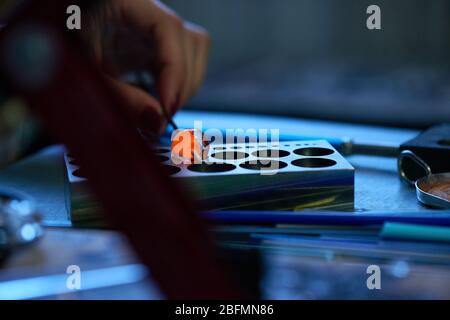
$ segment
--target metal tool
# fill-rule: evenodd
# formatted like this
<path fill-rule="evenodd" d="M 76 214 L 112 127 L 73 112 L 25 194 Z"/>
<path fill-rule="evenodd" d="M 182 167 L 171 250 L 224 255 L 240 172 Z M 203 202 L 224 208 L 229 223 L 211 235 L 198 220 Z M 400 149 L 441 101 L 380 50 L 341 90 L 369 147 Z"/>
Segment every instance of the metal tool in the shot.
<path fill-rule="evenodd" d="M 404 143 L 400 147 L 400 153 L 398 159 L 398 170 L 402 180 L 411 185 L 415 185 L 418 200 L 426 205 L 446 209 L 450 209 L 450 142 L 450 124 L 444 124 L 438 126 L 432 127 L 413 139 Z"/>
<path fill-rule="evenodd" d="M 27 199 L 26 197 L 15 192 L 2 191 L 0 193 L 0 261 L 2 261 L 15 249 L 34 242 L 40 238 L 43 234 L 43 230 L 40 224 L 40 218 L 31 200 Z"/>
<path fill-rule="evenodd" d="M 398 159 L 398 171 L 400 176 L 403 181 L 411 185 L 415 186 L 418 200 L 422 203 L 429 206 L 446 209 L 450 209 L 450 172 L 446 173 L 432 173 L 437 171 L 433 168 L 426 161 L 410 150 L 402 150 Z"/>
<path fill-rule="evenodd" d="M 397 163 L 399 175 L 403 181 L 411 185 L 415 185 L 417 180 L 423 177 L 429 176 L 433 173 L 430 167 L 423 159 L 416 155 L 413 151 L 409 150 L 405 150 L 400 153 Z"/>
<path fill-rule="evenodd" d="M 446 185 L 450 186 L 450 171 L 450 162 L 449 157 L 450 145 L 444 137 L 449 136 L 450 129 L 450 125 L 442 125 L 431 128 L 417 137 L 398 146 L 383 143 L 379 144 L 362 144 L 354 143 L 350 140 L 341 142 L 340 148 L 345 155 L 356 154 L 361 154 L 377 156 L 397 157 L 397 164 L 399 177 L 408 184 L 415 186 L 418 200 L 422 203 L 429 206 L 446 209 L 450 209 L 448 190 L 446 196 L 443 190 L 439 195 L 435 194 L 431 191 L 440 185 Z"/>
<path fill-rule="evenodd" d="M 151 78 L 149 79 L 144 72 L 136 72 L 136 76 L 137 86 L 147 92 L 150 92 L 153 96 L 158 97 L 157 93 L 154 89 L 153 82 L 152 84 Z M 167 110 L 167 106 L 162 105 L 161 108 L 162 113 L 165 119 L 170 126 L 172 126 L 173 130 L 178 130 L 178 127 L 173 120 L 173 119 L 169 114 Z"/>

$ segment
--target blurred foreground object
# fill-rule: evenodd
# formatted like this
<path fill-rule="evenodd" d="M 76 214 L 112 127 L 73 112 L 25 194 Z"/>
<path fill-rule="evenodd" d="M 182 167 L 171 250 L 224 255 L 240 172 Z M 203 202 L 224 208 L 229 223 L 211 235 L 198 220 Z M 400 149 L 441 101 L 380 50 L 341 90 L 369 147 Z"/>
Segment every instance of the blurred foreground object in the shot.
<path fill-rule="evenodd" d="M 40 218 L 33 205 L 32 201 L 23 196 L 0 190 L 0 262 L 6 258 L 13 250 L 25 245 L 32 243 L 39 239 L 43 234 L 43 230 L 39 222 Z"/>
<path fill-rule="evenodd" d="M 5 99 L 0 92 L 0 169 L 16 160 L 25 154 L 27 150 L 32 144 L 39 130 L 38 122 L 30 115 L 26 106 L 20 98 L 14 97 Z"/>
<path fill-rule="evenodd" d="M 125 234 L 142 262 L 150 269 L 153 277 L 158 283 L 165 297 L 175 299 L 207 298 L 212 299 L 238 298 L 242 296 L 218 259 L 210 238 L 192 203 L 160 168 L 155 156 L 139 137 L 129 117 L 123 109 L 124 101 L 99 72 L 97 66 L 90 64 L 79 37 L 65 28 L 65 11 L 68 5 L 75 2 L 42 0 L 27 2 L 21 13 L 0 33 L 0 52 L 4 53 L 0 62 L 0 72 L 3 82 L 8 83 L 15 93 L 23 98 L 31 109 L 40 115 L 44 126 L 55 138 L 64 143 L 80 162 L 89 179 L 91 188 L 104 207 L 106 215 L 113 225 Z M 84 10 L 90 1 L 74 1 Z M 110 160 L 104 161 L 107 156 Z"/>
<path fill-rule="evenodd" d="M 399 169 L 402 179 L 413 185 L 418 179 L 433 173 L 439 173 L 450 172 L 450 124 L 441 124 L 430 128 L 414 138 L 404 143 L 400 147 Z"/>

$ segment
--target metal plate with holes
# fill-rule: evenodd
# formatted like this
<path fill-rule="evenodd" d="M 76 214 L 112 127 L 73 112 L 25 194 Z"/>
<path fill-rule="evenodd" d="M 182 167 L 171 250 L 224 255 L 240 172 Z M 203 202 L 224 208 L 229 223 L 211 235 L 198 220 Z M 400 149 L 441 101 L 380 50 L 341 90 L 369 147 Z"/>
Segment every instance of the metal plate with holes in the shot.
<path fill-rule="evenodd" d="M 275 148 L 272 144 L 265 143 L 262 147 L 255 143 L 229 144 L 211 146 L 204 162 L 214 164 L 214 170 L 197 170 L 197 167 L 181 164 L 175 164 L 182 169 L 173 176 L 177 177 L 189 177 L 201 175 L 244 175 L 259 174 L 262 172 L 254 172 L 256 167 L 261 169 L 255 171 L 270 171 L 276 174 L 281 174 L 293 172 L 312 172 L 332 170 L 335 171 L 346 170 L 353 172 L 353 168 L 327 141 L 293 141 L 284 143 L 281 147 L 277 143 Z M 170 158 L 170 150 L 166 148 L 158 148 L 154 150 L 158 156 Z M 168 159 L 162 163 L 169 165 L 174 165 L 172 159 Z M 231 170 L 226 164 L 231 164 L 236 167 Z M 221 169 L 221 164 L 224 164 Z"/>
<path fill-rule="evenodd" d="M 209 147 L 204 155 L 203 163 L 185 164 L 176 162 L 179 158 L 172 158 L 169 146 L 158 146 L 153 150 L 168 174 L 181 182 L 184 186 L 205 209 L 232 209 L 297 210 L 310 209 L 351 210 L 354 206 L 354 168 L 326 141 L 317 141 L 294 141 L 279 143 L 266 143 L 216 144 Z M 73 164 L 73 159 L 66 157 L 67 169 L 71 190 L 77 191 L 76 185 L 86 180 L 80 173 L 79 166 Z"/>

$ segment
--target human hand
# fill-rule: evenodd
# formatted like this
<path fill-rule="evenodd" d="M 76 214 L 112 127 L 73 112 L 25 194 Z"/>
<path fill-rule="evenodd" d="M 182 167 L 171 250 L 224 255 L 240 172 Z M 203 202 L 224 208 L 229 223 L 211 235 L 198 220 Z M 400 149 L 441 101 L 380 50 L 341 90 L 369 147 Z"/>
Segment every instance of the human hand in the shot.
<path fill-rule="evenodd" d="M 90 16 L 90 22 L 85 35 L 88 40 L 93 52 L 93 56 L 105 72 L 107 79 L 117 90 L 124 99 L 128 111 L 138 127 L 147 131 L 162 133 L 167 125 L 160 108 L 164 107 L 170 117 L 194 95 L 202 83 L 205 73 L 210 42 L 210 37 L 205 30 L 191 23 L 183 21 L 176 13 L 160 2 L 155 0 L 102 0 Z M 147 70 L 153 76 L 157 97 L 153 96 L 146 92 L 121 80 L 121 76 L 128 72 Z"/>

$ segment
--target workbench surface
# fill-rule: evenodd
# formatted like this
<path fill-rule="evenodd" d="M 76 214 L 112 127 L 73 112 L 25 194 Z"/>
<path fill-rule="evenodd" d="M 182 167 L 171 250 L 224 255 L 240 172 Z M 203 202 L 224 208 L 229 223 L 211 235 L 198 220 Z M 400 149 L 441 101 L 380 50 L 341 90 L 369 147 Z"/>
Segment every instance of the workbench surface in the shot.
<path fill-rule="evenodd" d="M 53 146 L 0 172 L 0 187 L 15 188 L 28 193 L 34 197 L 47 225 L 47 235 L 37 246 L 20 251 L 4 264 L 0 272 L 0 298 L 5 289 L 5 281 L 52 274 L 64 277 L 66 266 L 77 261 L 86 270 L 122 265 L 135 265 L 136 260 L 123 239 L 112 231 L 81 230 L 61 228 L 71 226 L 65 200 L 65 173 L 62 158 L 63 146 Z M 381 292 L 371 292 L 365 287 L 366 265 L 360 263 L 352 264 L 346 261 L 293 260 L 289 257 L 266 255 L 266 266 L 270 268 L 262 282 L 262 297 L 289 299 L 314 298 L 399 298 L 404 297 L 423 298 L 450 297 L 450 279 L 448 267 L 423 265 L 409 267 L 407 275 L 402 277 L 392 271 L 388 277 L 392 280 Z M 350 137 L 357 141 L 374 142 L 387 141 L 401 144 L 419 133 L 414 130 L 378 127 L 311 120 L 223 113 L 182 111 L 175 118 L 176 123 L 187 123 L 201 119 L 204 127 L 231 128 L 253 128 L 280 129 L 280 134 L 299 134 L 309 136 L 338 137 Z M 387 210 L 398 212 L 404 211 L 430 213 L 431 209 L 425 208 L 417 202 L 414 189 L 402 183 L 398 178 L 395 159 L 364 156 L 351 156 L 347 158 L 355 168 L 355 210 L 359 212 Z M 152 299 L 162 297 L 151 282 L 144 281 L 142 275 L 129 279 L 118 286 L 68 293 L 35 295 L 36 298 L 48 297 L 53 298 L 133 298 Z M 311 279 L 315 279 L 310 285 L 319 290 L 319 294 L 300 288 Z M 55 251 L 65 253 L 56 258 Z M 309 277 L 304 282 L 301 277 Z"/>

